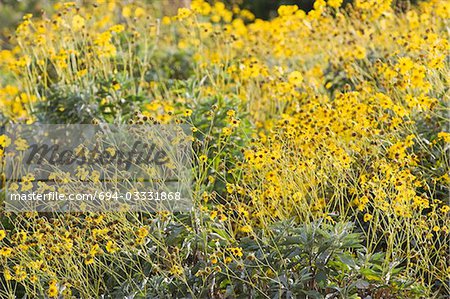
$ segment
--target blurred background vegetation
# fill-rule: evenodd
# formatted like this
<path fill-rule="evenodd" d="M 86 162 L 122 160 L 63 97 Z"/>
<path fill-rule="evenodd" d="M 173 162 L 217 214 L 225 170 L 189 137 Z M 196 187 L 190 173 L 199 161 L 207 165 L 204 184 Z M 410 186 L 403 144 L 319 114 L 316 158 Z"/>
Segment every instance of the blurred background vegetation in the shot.
<path fill-rule="evenodd" d="M 44 9 L 49 9 L 54 2 L 62 2 L 64 1 L 50 0 L 0 0 L 0 28 L 12 26 L 19 21 L 24 13 L 31 13 L 38 14 Z M 236 4 L 244 8 L 244 7 L 250 10 L 259 18 L 267 19 L 276 15 L 276 10 L 280 5 L 295 4 L 305 11 L 309 11 L 313 6 L 314 0 L 221 0 L 230 5 Z M 165 9 L 169 9 L 180 6 L 187 6 L 190 1 L 188 0 L 143 0 L 147 2 L 153 2 L 162 6 L 166 6 Z M 208 2 L 216 2 L 215 0 L 211 0 Z M 83 1 L 75 1 L 78 2 L 86 2 L 85 0 Z"/>
<path fill-rule="evenodd" d="M 34 15 L 40 15 L 45 11 L 50 12 L 54 3 L 59 2 L 65 2 L 67 1 L 49 0 L 0 0 L 0 47 L 4 48 L 8 48 L 7 37 L 20 21 L 25 14 L 30 13 Z M 242 8 L 246 8 L 254 13 L 257 18 L 268 19 L 276 16 L 279 5 L 289 5 L 296 4 L 303 10 L 308 11 L 312 9 L 315 0 L 220 0 L 230 6 L 238 5 Z M 141 0 L 147 2 L 154 3 L 157 8 L 164 14 L 170 15 L 175 13 L 179 7 L 188 6 L 191 0 Z M 75 0 L 75 2 L 81 3 L 86 2 L 94 2 L 91 0 Z M 208 0 L 212 3 L 219 1 L 217 0 Z M 352 0 L 346 0 L 347 3 Z"/>
<path fill-rule="evenodd" d="M 253 12 L 257 18 L 268 19 L 276 16 L 278 7 L 281 5 L 297 5 L 301 9 L 307 12 L 312 10 L 315 0 L 227 0 L 230 2 L 246 8 Z M 416 3 L 422 0 L 393 0 L 393 5 L 401 8 L 403 7 L 407 7 L 412 4 L 418 4 Z M 352 0 L 343 0 L 343 7 L 347 4 L 352 2 Z"/>
<path fill-rule="evenodd" d="M 316 0 L 227 0 L 233 4 L 237 4 L 241 7 L 246 8 L 253 12 L 257 18 L 267 19 L 275 16 L 277 9 L 280 5 L 291 5 L 295 4 L 299 6 L 300 9 L 307 11 L 311 10 L 313 8 L 313 4 Z"/>
<path fill-rule="evenodd" d="M 57 2 L 64 2 L 66 1 L 48 0 L 0 0 L 0 47 L 7 48 L 7 37 L 12 29 L 18 24 L 24 14 L 29 13 L 36 15 L 42 14 L 45 11 L 50 11 L 53 4 Z M 269 19 L 276 16 L 279 5 L 298 5 L 301 10 L 308 11 L 312 9 L 315 0 L 220 0 L 231 6 L 238 5 L 242 8 L 245 8 L 253 12 L 257 18 L 265 19 Z M 154 3 L 157 8 L 162 12 L 169 15 L 175 13 L 179 7 L 188 6 L 191 0 L 142 0 L 147 2 Z M 416 4 L 419 0 L 393 0 L 395 6 L 406 7 L 412 4 Z M 87 2 L 92 2 L 92 0 L 76 0 L 80 3 Z M 344 5 L 353 1 L 351 0 L 344 0 Z M 218 0 L 208 0 L 213 3 Z"/>

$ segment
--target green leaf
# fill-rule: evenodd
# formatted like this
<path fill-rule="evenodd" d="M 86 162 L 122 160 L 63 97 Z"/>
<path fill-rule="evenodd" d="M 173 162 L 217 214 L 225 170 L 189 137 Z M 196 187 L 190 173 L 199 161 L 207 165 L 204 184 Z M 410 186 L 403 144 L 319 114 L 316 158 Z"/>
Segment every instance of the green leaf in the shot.
<path fill-rule="evenodd" d="M 350 268 L 356 268 L 356 263 L 354 259 L 351 255 L 347 254 L 343 253 L 345 254 L 338 254 L 338 256 L 339 260 Z"/>
<path fill-rule="evenodd" d="M 316 274 L 315 279 L 315 280 L 321 288 L 324 288 L 327 284 L 328 279 L 327 275 L 325 271 L 320 271 Z"/>
<path fill-rule="evenodd" d="M 380 273 L 377 272 L 371 269 L 366 268 L 362 268 L 360 271 L 360 272 L 364 277 L 370 281 L 381 281 Z"/>

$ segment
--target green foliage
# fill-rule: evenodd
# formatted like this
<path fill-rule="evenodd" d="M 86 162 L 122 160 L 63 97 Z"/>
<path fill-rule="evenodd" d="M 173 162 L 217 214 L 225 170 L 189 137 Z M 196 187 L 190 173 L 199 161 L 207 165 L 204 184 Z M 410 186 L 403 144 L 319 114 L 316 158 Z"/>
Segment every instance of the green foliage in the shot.
<path fill-rule="evenodd" d="M 45 123 L 57 124 L 66 123 L 79 123 L 90 124 L 94 122 L 105 122 L 114 123 L 127 121 L 132 115 L 132 113 L 140 108 L 144 98 L 140 96 L 128 95 L 122 97 L 120 93 L 114 91 L 114 85 L 120 83 L 115 79 L 112 78 L 106 81 L 98 82 L 89 90 L 81 90 L 76 86 L 64 86 L 54 85 L 44 91 L 45 96 L 45 100 L 39 102 L 36 106 L 35 115 L 38 121 Z"/>

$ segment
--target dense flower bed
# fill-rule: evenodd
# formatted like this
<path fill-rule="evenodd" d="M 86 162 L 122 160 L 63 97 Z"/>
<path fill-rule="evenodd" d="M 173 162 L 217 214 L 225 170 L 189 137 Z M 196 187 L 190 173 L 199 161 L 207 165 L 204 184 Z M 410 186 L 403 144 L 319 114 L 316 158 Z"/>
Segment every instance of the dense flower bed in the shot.
<path fill-rule="evenodd" d="M 52 11 L 37 17 L 26 15 L 10 40 L 11 50 L 0 50 L 0 108 L 2 122 L 35 123 L 187 123 L 193 128 L 195 158 L 193 192 L 194 208 L 188 213 L 155 213 L 15 214 L 2 212 L 0 223 L 0 298 L 16 296 L 82 298 L 100 297 L 169 298 L 201 297 L 224 298 L 359 298 L 442 298 L 449 294 L 449 216 L 449 75 L 448 38 L 450 7 L 447 1 L 429 0 L 398 12 L 389 1 L 357 0 L 343 9 L 342 0 L 316 1 L 309 14 L 293 6 L 280 6 L 277 17 L 268 21 L 255 19 L 250 11 L 194 0 L 190 8 L 181 8 L 176 16 L 159 18 L 154 8 L 138 2 L 96 1 L 79 6 L 75 3 L 57 3 Z M 35 183 L 33 177 L 26 177 L 19 189 Z M 11 146 L 8 136 L 1 136 L 2 147 Z"/>

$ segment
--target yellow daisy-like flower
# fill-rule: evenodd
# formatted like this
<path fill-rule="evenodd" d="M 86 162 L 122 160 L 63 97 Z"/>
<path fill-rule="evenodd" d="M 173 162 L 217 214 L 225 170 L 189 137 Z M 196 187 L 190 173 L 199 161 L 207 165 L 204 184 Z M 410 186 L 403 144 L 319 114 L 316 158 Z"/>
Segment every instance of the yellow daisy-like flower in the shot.
<path fill-rule="evenodd" d="M 108 241 L 106 245 L 106 249 L 108 253 L 114 253 L 118 251 L 118 247 L 117 246 L 114 242 L 110 240 L 111 241 Z"/>
<path fill-rule="evenodd" d="M 186 8 L 180 8 L 178 9 L 177 18 L 182 19 L 184 19 L 188 17 L 192 14 L 192 11 L 190 9 Z"/>
<path fill-rule="evenodd" d="M 327 2 L 329 6 L 335 8 L 339 8 L 342 4 L 343 0 L 328 0 Z"/>
<path fill-rule="evenodd" d="M 11 273 L 8 269 L 4 269 L 3 273 L 5 280 L 9 281 L 13 279 L 13 275 L 12 277 Z"/>
<path fill-rule="evenodd" d="M 7 247 L 4 247 L 0 249 L 0 256 L 6 257 L 10 257 L 12 255 L 13 251 L 12 249 Z"/>
<path fill-rule="evenodd" d="M 148 228 L 142 227 L 138 229 L 136 233 L 139 238 L 145 238 L 149 233 L 150 232 L 146 229 Z"/>
<path fill-rule="evenodd" d="M 56 280 L 51 280 L 53 281 L 50 281 L 48 290 L 47 291 L 48 296 L 51 298 L 55 298 L 58 294 L 58 289 L 57 285 Z"/>
<path fill-rule="evenodd" d="M 288 79 L 289 83 L 293 84 L 295 86 L 300 86 L 300 85 L 303 81 L 303 77 L 301 73 L 298 71 L 293 71 L 288 75 Z"/>
<path fill-rule="evenodd" d="M 22 138 L 20 138 L 20 137 L 16 139 L 14 143 L 16 147 L 16 149 L 20 151 L 24 151 L 24 150 L 28 149 L 29 146 L 26 140 Z"/>
<path fill-rule="evenodd" d="M 6 236 L 6 231 L 4 230 L 0 230 L 0 241 L 4 239 Z"/>
<path fill-rule="evenodd" d="M 84 263 L 85 265 L 89 265 L 94 263 L 94 257 L 90 256 L 89 256 L 85 259 Z"/>
<path fill-rule="evenodd" d="M 216 255 L 214 254 L 210 256 L 210 261 L 212 264 L 216 264 L 218 263 L 218 259 Z"/>
<path fill-rule="evenodd" d="M 247 233 L 252 232 L 253 229 L 252 228 L 250 225 L 244 225 L 246 226 L 242 226 L 240 229 L 241 232 Z"/>
<path fill-rule="evenodd" d="M 0 146 L 2 146 L 4 148 L 8 147 L 10 145 L 11 141 L 11 140 L 8 136 L 4 135 L 0 135 Z"/>
<path fill-rule="evenodd" d="M 85 25 L 85 19 L 82 17 L 78 15 L 75 15 L 72 20 L 72 27 L 74 31 L 80 31 Z"/>
<path fill-rule="evenodd" d="M 234 248 L 229 248 L 229 250 L 233 256 L 237 257 L 241 257 L 243 256 L 243 252 L 242 248 L 238 247 L 232 247 Z"/>
<path fill-rule="evenodd" d="M 354 55 L 356 59 L 364 59 L 366 56 L 366 50 L 365 48 L 361 46 L 357 46 L 354 51 Z"/>
<path fill-rule="evenodd" d="M 364 218 L 364 222 L 366 222 L 370 221 L 373 217 L 371 214 L 367 213 L 365 214 L 363 220 Z"/>
<path fill-rule="evenodd" d="M 214 210 L 215 211 L 211 211 L 210 216 L 211 220 L 213 220 L 217 217 L 218 213 L 218 211 Z"/>
<path fill-rule="evenodd" d="M 181 276 L 183 273 L 183 268 L 177 265 L 175 265 L 171 267 L 170 272 L 172 275 L 177 276 Z"/>
<path fill-rule="evenodd" d="M 403 57 L 401 58 L 399 58 L 398 61 L 397 65 L 401 74 L 405 74 L 410 70 L 413 68 L 414 64 L 410 57 Z"/>

